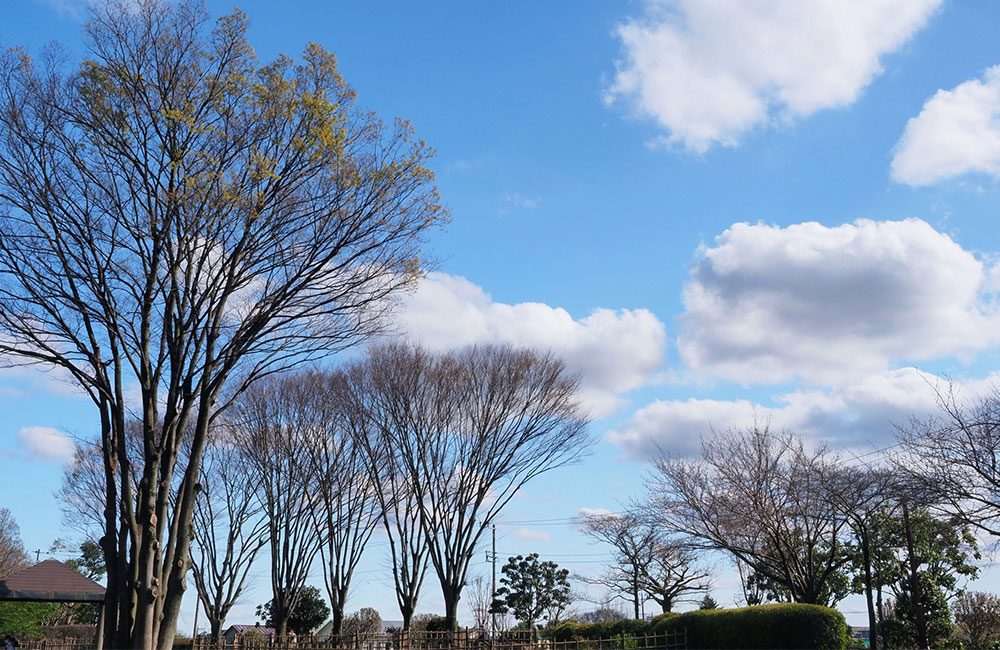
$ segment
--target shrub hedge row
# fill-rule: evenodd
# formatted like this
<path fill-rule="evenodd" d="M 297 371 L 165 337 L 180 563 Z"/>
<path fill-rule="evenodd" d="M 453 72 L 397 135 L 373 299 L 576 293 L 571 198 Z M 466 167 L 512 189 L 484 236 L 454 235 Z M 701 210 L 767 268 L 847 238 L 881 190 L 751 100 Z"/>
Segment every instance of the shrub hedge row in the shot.
<path fill-rule="evenodd" d="M 843 615 L 832 609 L 815 605 L 785 603 L 732 609 L 701 610 L 660 615 L 649 621 L 628 620 L 611 623 L 580 624 L 568 623 L 549 628 L 543 636 L 555 641 L 616 638 L 622 635 L 637 636 L 687 630 L 687 647 L 693 650 L 713 649 L 724 650 L 843 650 L 847 641 L 847 627 Z"/>

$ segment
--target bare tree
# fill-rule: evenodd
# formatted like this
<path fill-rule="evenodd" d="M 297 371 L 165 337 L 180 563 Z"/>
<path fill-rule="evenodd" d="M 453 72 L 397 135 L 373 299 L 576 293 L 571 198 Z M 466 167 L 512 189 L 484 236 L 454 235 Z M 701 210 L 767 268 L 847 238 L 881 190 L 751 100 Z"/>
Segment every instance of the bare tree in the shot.
<path fill-rule="evenodd" d="M 77 444 L 72 460 L 64 466 L 61 487 L 56 493 L 63 515 L 63 523 L 93 541 L 99 541 L 104 534 L 106 489 L 103 457 L 100 442 Z"/>
<path fill-rule="evenodd" d="M 503 346 L 480 346 L 437 355 L 416 346 L 399 344 L 375 347 L 362 363 L 371 389 L 365 408 L 375 426 L 386 436 L 415 494 L 432 564 L 442 587 L 448 625 L 456 626 L 458 605 L 474 550 L 483 532 L 523 484 L 537 475 L 579 459 L 591 442 L 585 431 L 586 422 L 576 399 L 577 379 L 568 376 L 562 363 L 550 355 Z"/>
<path fill-rule="evenodd" d="M 480 630 L 488 630 L 490 627 L 490 609 L 494 596 L 489 580 L 479 574 L 470 581 L 466 581 L 470 596 L 469 601 L 469 607 L 473 622 L 473 627 Z"/>
<path fill-rule="evenodd" d="M 270 576 L 272 589 L 271 620 L 279 639 L 285 637 L 289 620 L 304 588 L 308 573 L 323 541 L 323 531 L 317 527 L 312 513 L 321 506 L 316 487 L 315 469 L 310 461 L 311 437 L 327 423 L 317 420 L 310 383 L 302 380 L 300 372 L 263 378 L 243 393 L 230 411 L 229 422 L 241 454 L 245 460 L 251 484 L 262 508 L 270 547 Z"/>
<path fill-rule="evenodd" d="M 56 493 L 63 515 L 63 523 L 82 534 L 85 538 L 99 544 L 105 532 L 106 520 L 106 480 L 102 447 L 99 438 L 91 441 L 78 441 L 71 462 L 64 466 L 60 488 Z M 129 477 L 130 489 L 133 494 L 138 493 L 140 477 L 136 475 L 136 468 L 140 466 L 143 452 L 142 423 L 131 417 L 125 420 L 124 445 L 127 462 L 122 464 L 132 469 Z M 122 506 L 119 502 L 110 505 L 117 509 Z M 176 494 L 176 480 L 172 493 Z M 125 515 L 119 512 L 118 519 Z M 182 445 L 181 456 L 185 452 Z"/>
<path fill-rule="evenodd" d="M 417 503 L 418 495 L 408 470 L 396 452 L 386 413 L 382 411 L 373 386 L 373 374 L 368 364 L 355 363 L 344 373 L 347 389 L 344 395 L 347 402 L 341 407 L 353 411 L 347 421 L 352 426 L 356 444 L 365 450 L 369 475 L 376 485 L 384 529 L 388 538 L 396 598 L 403 621 L 403 629 L 409 631 L 428 565 L 428 542 L 422 526 L 421 510 Z M 414 394 L 409 399 L 418 399 Z"/>
<path fill-rule="evenodd" d="M 707 592 L 711 585 L 711 574 L 709 570 L 699 566 L 695 551 L 691 545 L 685 541 L 668 537 L 653 545 L 651 559 L 645 566 L 641 574 L 641 586 L 651 599 L 659 605 L 662 613 L 673 611 L 673 606 L 682 601 L 685 594 Z"/>
<path fill-rule="evenodd" d="M 996 461 L 1000 455 L 1000 389 L 994 389 L 984 395 L 961 399 L 953 383 L 937 391 L 938 414 L 923 420 L 915 419 L 906 427 L 900 428 L 898 437 L 901 448 L 893 467 L 939 503 L 948 514 L 957 514 L 974 526 L 993 536 L 1000 536 L 1000 464 Z"/>
<path fill-rule="evenodd" d="M 311 512 L 315 525 L 323 532 L 323 542 L 320 546 L 320 554 L 324 564 L 324 582 L 330 599 L 332 622 L 331 635 L 341 635 L 346 602 L 355 569 L 374 530 L 383 518 L 377 481 L 369 467 L 364 444 L 356 434 L 364 419 L 347 398 L 346 379 L 342 373 L 314 371 L 296 373 L 293 380 L 302 382 L 315 427 L 310 429 L 307 436 L 308 451 L 318 504 Z"/>
<path fill-rule="evenodd" d="M 254 477 L 241 455 L 235 441 L 226 435 L 226 430 L 217 427 L 203 454 L 200 476 L 200 490 L 196 497 L 193 518 L 192 571 L 199 600 L 209 620 L 212 642 L 219 642 L 227 614 L 240 598 L 257 554 L 268 541 L 268 527 L 259 501 L 255 498 Z"/>
<path fill-rule="evenodd" d="M 670 612 L 683 594 L 708 590 L 710 573 L 697 567 L 695 555 L 691 545 L 665 531 L 657 522 L 633 513 L 584 515 L 583 531 L 591 537 L 612 547 L 614 560 L 606 573 L 598 578 L 586 578 L 588 583 L 601 585 L 632 603 L 634 618 L 640 619 L 640 609 L 644 601 L 650 598 L 659 605 L 662 612 Z"/>
<path fill-rule="evenodd" d="M 846 595 L 846 581 L 840 569 L 850 560 L 839 539 L 845 526 L 844 517 L 832 507 L 820 469 L 828 455 L 824 448 L 808 453 L 801 440 L 790 434 L 776 434 L 756 425 L 744 431 L 717 432 L 702 441 L 702 459 L 693 461 L 665 455 L 656 461 L 650 485 L 652 496 L 650 514 L 673 530 L 696 538 L 706 547 L 727 551 L 765 578 L 787 590 L 795 602 L 830 604 Z"/>
<path fill-rule="evenodd" d="M 0 54 L 0 353 L 19 362 L 61 368 L 92 401 L 100 424 L 105 483 L 103 543 L 108 570 L 106 630 L 109 646 L 169 649 L 185 587 L 198 469 L 209 426 L 241 390 L 262 375 L 343 349 L 380 330 L 391 296 L 418 277 L 421 236 L 444 217 L 426 162 L 430 152 L 404 122 L 390 128 L 355 105 L 353 92 L 337 72 L 334 57 L 317 45 L 308 46 L 299 64 L 285 57 L 260 66 L 245 36 L 247 20 L 240 12 L 219 19 L 210 33 L 201 3 L 143 2 L 99 3 L 85 29 L 87 59 L 71 70 L 64 54 L 50 50 L 34 58 L 15 48 Z M 142 453 L 134 468 L 125 451 L 125 421 L 133 410 L 141 422 Z M 191 429 L 189 459 L 179 464 L 182 432 Z M 138 490 L 125 479 L 136 474 Z"/>
<path fill-rule="evenodd" d="M 24 550 L 19 527 L 10 510 L 6 508 L 0 508 L 0 579 L 28 566 L 28 558 Z"/>
<path fill-rule="evenodd" d="M 646 526 L 640 518 L 627 514 L 612 513 L 597 515 L 583 514 L 583 531 L 589 536 L 597 541 L 608 544 L 612 547 L 614 560 L 602 576 L 589 578 L 578 578 L 590 584 L 602 586 L 612 593 L 632 604 L 633 618 L 637 620 L 641 618 L 641 606 L 646 599 L 642 586 L 642 571 L 644 566 L 652 560 L 655 531 L 652 526 Z"/>

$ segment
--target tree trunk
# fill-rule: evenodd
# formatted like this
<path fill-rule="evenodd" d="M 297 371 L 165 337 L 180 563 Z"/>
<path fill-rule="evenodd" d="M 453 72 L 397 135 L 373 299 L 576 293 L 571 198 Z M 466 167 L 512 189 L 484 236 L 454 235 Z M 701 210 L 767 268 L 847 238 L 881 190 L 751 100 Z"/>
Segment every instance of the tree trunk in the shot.
<path fill-rule="evenodd" d="M 878 585 L 876 588 L 876 594 L 877 624 L 879 626 L 884 619 L 883 606 L 883 593 L 882 586 Z M 875 631 L 881 640 L 881 634 L 880 630 Z"/>
<path fill-rule="evenodd" d="M 457 611 L 460 598 L 460 587 L 450 584 L 443 585 L 442 594 L 445 601 L 445 610 L 446 624 L 449 630 L 457 629 Z"/>
<path fill-rule="evenodd" d="M 910 585 L 911 589 L 911 598 L 915 621 L 917 636 L 917 642 L 920 649 L 929 649 L 928 633 L 919 581 L 917 557 L 915 557 L 912 531 L 910 523 L 908 506 L 904 500 L 902 505 L 904 526 L 906 536 Z"/>
<path fill-rule="evenodd" d="M 639 587 L 638 586 L 638 570 L 636 566 L 633 571 L 633 592 L 634 614 L 634 619 L 639 621 L 640 617 Z"/>
<path fill-rule="evenodd" d="M 223 621 L 218 617 L 210 617 L 210 627 L 211 641 L 213 646 L 219 644 L 221 640 L 221 633 Z"/>
<path fill-rule="evenodd" d="M 344 608 L 343 601 L 341 601 L 336 605 L 331 608 L 332 623 L 331 630 L 331 635 L 340 637 L 342 630 L 342 626 L 344 618 Z"/>
<path fill-rule="evenodd" d="M 404 604 L 400 604 L 400 611 L 402 618 L 402 631 L 409 631 L 413 614 L 415 607 L 408 602 Z"/>
<path fill-rule="evenodd" d="M 865 594 L 868 613 L 869 627 L 869 646 L 870 650 L 878 650 L 879 646 L 877 639 L 877 624 L 876 613 L 873 598 L 870 545 L 867 533 L 862 533 L 860 537 L 862 550 L 864 570 Z"/>
<path fill-rule="evenodd" d="M 157 638 L 159 650 L 172 650 L 181 604 L 186 587 L 186 576 L 191 563 L 191 553 L 190 544 L 193 531 L 192 520 L 202 454 L 205 440 L 208 434 L 210 412 L 215 402 L 213 395 L 209 392 L 203 392 L 199 401 L 199 409 L 195 426 L 195 436 L 175 508 L 175 526 L 174 533 L 176 537 L 172 554 L 173 561 L 166 569 L 166 584 L 161 587 L 166 589 L 163 601 L 162 618 L 160 622 Z M 176 426 L 183 426 L 187 418 L 183 417 Z"/>

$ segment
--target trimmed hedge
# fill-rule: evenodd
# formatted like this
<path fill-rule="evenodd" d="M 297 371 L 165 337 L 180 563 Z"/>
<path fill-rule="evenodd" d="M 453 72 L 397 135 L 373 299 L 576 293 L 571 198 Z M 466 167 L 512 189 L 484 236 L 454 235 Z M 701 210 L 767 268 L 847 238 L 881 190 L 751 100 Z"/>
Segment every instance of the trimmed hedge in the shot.
<path fill-rule="evenodd" d="M 641 636 L 651 633 L 652 621 L 626 619 L 621 621 L 588 624 L 569 622 L 545 629 L 542 633 L 543 638 L 555 641 L 590 640 L 614 638 L 623 635 Z"/>
<path fill-rule="evenodd" d="M 661 614 L 649 621 L 626 620 L 609 623 L 580 624 L 566 623 L 543 630 L 542 637 L 555 641 L 565 641 L 615 638 L 621 636 L 639 636 L 687 630 L 687 647 L 692 650 L 844 650 L 847 640 L 847 626 L 843 615 L 832 609 L 815 605 L 785 603 L 732 609 L 698 610 L 690 612 Z"/>
<path fill-rule="evenodd" d="M 786 603 L 754 606 L 735 609 L 701 610 L 683 613 L 659 621 L 652 626 L 654 632 L 678 631 L 687 628 L 687 648 L 694 650 L 710 649 L 723 650 L 843 650 L 847 641 L 847 626 L 843 615 L 832 609 L 816 605 Z"/>

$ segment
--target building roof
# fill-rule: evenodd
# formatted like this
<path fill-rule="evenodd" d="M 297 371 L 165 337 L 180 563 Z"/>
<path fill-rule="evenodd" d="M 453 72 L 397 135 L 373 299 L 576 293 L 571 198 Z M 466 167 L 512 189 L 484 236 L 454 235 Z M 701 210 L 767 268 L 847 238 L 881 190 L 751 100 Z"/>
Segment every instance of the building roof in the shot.
<path fill-rule="evenodd" d="M 272 636 L 275 634 L 275 630 L 271 627 L 256 625 L 248 625 L 238 624 L 229 626 L 224 632 L 224 634 L 228 633 L 231 629 L 235 634 L 242 634 L 251 631 L 255 631 L 259 632 L 265 636 Z"/>
<path fill-rule="evenodd" d="M 9 575 L 0 582 L 0 600 L 68 602 L 104 602 L 105 588 L 93 580 L 81 574 L 55 559 L 49 559 Z"/>

